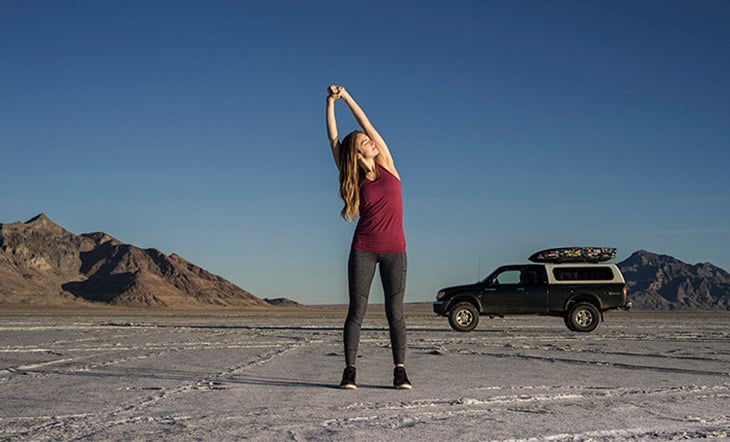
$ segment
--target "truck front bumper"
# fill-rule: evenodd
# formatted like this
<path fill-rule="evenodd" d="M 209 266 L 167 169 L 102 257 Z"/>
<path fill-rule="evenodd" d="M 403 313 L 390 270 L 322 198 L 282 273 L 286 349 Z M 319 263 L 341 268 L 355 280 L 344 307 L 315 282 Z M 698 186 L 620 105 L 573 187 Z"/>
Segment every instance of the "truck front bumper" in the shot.
<path fill-rule="evenodd" d="M 448 304 L 443 301 L 438 300 L 433 303 L 433 309 L 434 313 L 435 313 L 442 316 L 446 316 L 447 312 Z"/>

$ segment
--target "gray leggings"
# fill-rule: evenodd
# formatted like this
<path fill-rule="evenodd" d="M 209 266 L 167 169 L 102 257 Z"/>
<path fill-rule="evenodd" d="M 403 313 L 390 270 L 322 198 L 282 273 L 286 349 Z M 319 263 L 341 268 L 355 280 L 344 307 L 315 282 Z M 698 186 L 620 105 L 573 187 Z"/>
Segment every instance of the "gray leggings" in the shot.
<path fill-rule="evenodd" d="M 348 314 L 344 328 L 344 341 L 346 364 L 350 366 L 355 366 L 357 357 L 361 326 L 367 309 L 369 293 L 375 271 L 376 264 L 379 264 L 379 270 L 384 291 L 385 307 L 386 314 L 389 324 L 390 337 L 394 364 L 404 364 L 406 348 L 406 329 L 403 311 L 407 265 L 406 253 L 379 253 L 365 252 L 352 249 L 350 253 L 348 264 L 349 305 Z"/>

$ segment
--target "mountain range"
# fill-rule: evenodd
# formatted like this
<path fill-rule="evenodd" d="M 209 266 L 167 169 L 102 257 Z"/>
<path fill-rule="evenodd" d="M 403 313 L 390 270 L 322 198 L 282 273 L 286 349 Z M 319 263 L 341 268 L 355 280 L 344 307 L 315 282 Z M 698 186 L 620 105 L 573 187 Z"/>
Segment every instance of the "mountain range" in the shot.
<path fill-rule="evenodd" d="M 53 222 L 43 213 L 24 223 L 0 224 L 0 304 L 31 305 L 47 306 L 95 302 L 130 307 L 198 308 L 208 306 L 235 307 L 261 307 L 269 304 L 234 284 L 197 266 L 174 254 L 168 256 L 156 249 L 144 249 L 124 243 L 103 232 L 75 235 Z"/>
<path fill-rule="evenodd" d="M 627 283 L 628 296 L 635 308 L 643 310 L 659 310 L 663 311 L 684 310 L 730 310 L 730 273 L 709 263 L 705 263 L 690 265 L 670 256 L 656 254 L 640 249 L 618 265 Z"/>
<path fill-rule="evenodd" d="M 28 221 L 0 225 L 0 305 L 50 306 L 99 303 L 131 307 L 198 308 L 216 306 L 222 307 L 251 308 L 275 305 L 299 305 L 285 299 L 263 300 L 219 276 L 213 274 L 174 254 L 168 256 L 156 249 L 144 249 L 124 243 L 103 232 L 76 235 L 53 222 L 43 213 Z M 690 265 L 672 257 L 639 250 L 618 264 L 626 280 L 629 297 L 636 309 L 664 311 L 685 310 L 730 310 L 730 273 L 709 263 Z"/>

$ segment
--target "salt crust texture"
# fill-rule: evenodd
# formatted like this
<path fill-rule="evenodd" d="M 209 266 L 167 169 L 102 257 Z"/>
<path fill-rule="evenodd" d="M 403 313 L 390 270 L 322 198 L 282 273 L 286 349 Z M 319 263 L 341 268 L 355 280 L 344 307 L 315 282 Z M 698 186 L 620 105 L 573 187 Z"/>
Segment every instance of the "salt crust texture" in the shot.
<path fill-rule="evenodd" d="M 408 373 L 415 387 L 410 391 L 393 390 L 387 325 L 381 318 L 370 319 L 365 323 L 358 366 L 358 390 L 348 392 L 337 388 L 342 369 L 341 318 L 244 317 L 186 316 L 0 316 L 0 441 L 101 440 L 269 440 L 424 441 L 428 440 L 515 441 L 721 440 L 730 438 L 730 315 L 641 314 L 631 313 L 610 314 L 593 334 L 568 332 L 559 318 L 527 317 L 485 320 L 474 333 L 451 332 L 444 319 L 425 315 L 409 319 Z"/>

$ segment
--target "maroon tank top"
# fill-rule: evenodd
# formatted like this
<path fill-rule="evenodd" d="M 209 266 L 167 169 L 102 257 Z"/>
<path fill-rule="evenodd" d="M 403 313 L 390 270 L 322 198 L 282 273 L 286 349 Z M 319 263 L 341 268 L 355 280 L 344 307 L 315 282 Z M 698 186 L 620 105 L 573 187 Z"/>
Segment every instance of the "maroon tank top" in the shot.
<path fill-rule="evenodd" d="M 352 242 L 352 248 L 360 251 L 380 253 L 400 253 L 406 251 L 406 247 L 402 221 L 403 217 L 401 181 L 384 168 L 376 164 L 379 171 L 379 177 L 374 181 L 364 180 L 360 187 L 360 195 L 359 218 Z"/>

